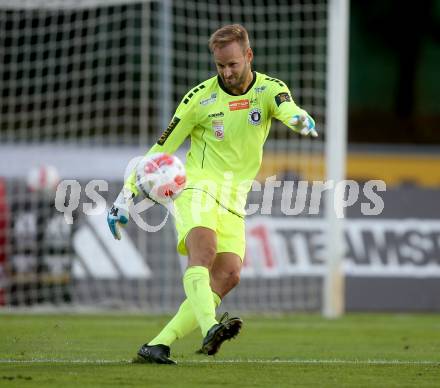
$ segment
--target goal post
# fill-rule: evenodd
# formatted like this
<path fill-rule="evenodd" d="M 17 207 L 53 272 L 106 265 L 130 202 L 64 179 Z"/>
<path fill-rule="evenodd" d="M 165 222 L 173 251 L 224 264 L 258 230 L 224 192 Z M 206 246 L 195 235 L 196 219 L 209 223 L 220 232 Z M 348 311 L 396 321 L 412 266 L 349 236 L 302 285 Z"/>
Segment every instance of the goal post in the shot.
<path fill-rule="evenodd" d="M 176 254 L 174 226 L 170 221 L 157 233 L 147 233 L 132 221 L 120 243 L 112 241 L 104 217 L 90 217 L 84 214 L 82 205 L 91 203 L 85 188 L 95 180 L 105 180 L 108 189 L 100 192 L 109 207 L 121 187 L 125 167 L 132 157 L 138 156 L 154 144 L 171 119 L 174 109 L 188 90 L 217 72 L 207 45 L 210 34 L 224 24 L 241 23 L 247 28 L 255 55 L 252 69 L 285 82 L 292 91 L 294 100 L 315 118 L 320 136 L 316 139 L 299 136 L 274 119 L 265 147 L 263 161 L 254 190 L 249 194 L 249 205 L 259 209 L 247 218 L 247 251 L 240 284 L 225 300 L 224 306 L 231 309 L 268 312 L 319 311 L 326 317 L 335 317 L 343 313 L 344 299 L 342 261 L 344 252 L 343 220 L 336 217 L 335 208 L 341 209 L 342 200 L 330 189 L 319 209 L 310 199 L 312 182 L 345 179 L 347 80 L 348 0 L 251 1 L 243 2 L 214 0 L 0 0 L 0 56 L 4 64 L 0 68 L 2 113 L 0 117 L 0 177 L 4 177 L 9 228 L 0 253 L 0 295 L 3 289 L 6 306 L 36 305 L 47 302 L 55 305 L 135 308 L 153 312 L 173 312 L 184 297 L 180 281 L 185 260 Z M 63 216 L 45 199 L 30 189 L 26 179 L 31 169 L 40 167 L 42 177 L 55 166 L 61 179 L 79 182 L 81 196 L 72 227 L 62 225 Z M 151 224 L 160 225 L 164 209 L 155 208 L 147 216 Z M 38 218 L 48 219 L 48 227 L 42 233 Z M 264 208 L 267 193 L 272 196 L 271 209 Z M 185 144 L 177 154 L 183 158 L 187 149 Z"/>
<path fill-rule="evenodd" d="M 326 159 L 326 179 L 330 181 L 339 182 L 345 179 L 347 132 L 347 97 L 348 63 L 349 0 L 334 0 L 329 2 L 328 15 L 327 63 L 326 114 L 326 145 L 325 149 Z M 336 214 L 344 214 L 341 194 L 337 195 L 336 190 L 330 190 L 326 198 L 326 209 L 325 218 L 327 223 L 326 232 L 326 254 L 327 270 L 325 271 L 323 293 L 323 316 L 330 318 L 334 318 L 343 314 L 345 307 L 345 293 L 343 268 L 344 246 L 344 218 L 338 218 Z"/>

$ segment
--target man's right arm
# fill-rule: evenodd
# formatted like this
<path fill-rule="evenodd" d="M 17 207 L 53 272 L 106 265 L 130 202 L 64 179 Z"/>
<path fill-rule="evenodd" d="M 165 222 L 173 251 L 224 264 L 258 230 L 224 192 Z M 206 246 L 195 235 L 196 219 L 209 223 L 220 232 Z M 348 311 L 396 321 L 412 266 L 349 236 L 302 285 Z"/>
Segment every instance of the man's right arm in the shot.
<path fill-rule="evenodd" d="M 194 107 L 194 101 L 192 101 L 186 96 L 179 105 L 172 120 L 155 145 L 148 151 L 146 155 L 162 152 L 170 154 L 173 154 L 189 135 L 196 124 L 196 113 Z M 135 167 L 125 182 L 121 191 L 107 215 L 107 221 L 111 232 L 115 239 L 121 239 L 119 227 L 127 225 L 129 218 L 129 207 L 134 198 L 139 192 L 136 186 L 136 174 Z"/>

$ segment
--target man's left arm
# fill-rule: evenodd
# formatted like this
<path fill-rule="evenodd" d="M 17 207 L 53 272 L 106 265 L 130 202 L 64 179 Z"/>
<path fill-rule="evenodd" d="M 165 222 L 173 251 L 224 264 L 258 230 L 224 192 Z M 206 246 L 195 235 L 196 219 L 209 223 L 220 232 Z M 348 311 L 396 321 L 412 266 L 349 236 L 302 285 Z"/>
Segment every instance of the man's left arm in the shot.
<path fill-rule="evenodd" d="M 293 99 L 290 91 L 285 84 L 278 80 L 274 80 L 274 84 L 269 90 L 270 95 L 268 97 L 272 100 L 268 102 L 271 106 L 272 116 L 279 120 L 294 131 L 306 136 L 309 135 L 316 138 L 318 134 L 315 127 L 315 122 L 308 112 L 296 105 Z"/>

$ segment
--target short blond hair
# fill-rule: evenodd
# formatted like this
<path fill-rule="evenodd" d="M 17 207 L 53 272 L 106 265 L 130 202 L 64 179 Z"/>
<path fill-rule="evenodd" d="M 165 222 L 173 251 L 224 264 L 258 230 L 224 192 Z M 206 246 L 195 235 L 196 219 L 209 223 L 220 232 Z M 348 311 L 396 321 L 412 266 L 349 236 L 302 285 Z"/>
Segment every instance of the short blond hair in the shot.
<path fill-rule="evenodd" d="M 237 42 L 242 48 L 244 53 L 250 46 L 249 38 L 247 30 L 241 25 L 237 24 L 223 26 L 212 34 L 209 40 L 209 48 L 212 53 L 215 48 L 221 48 L 233 42 Z"/>

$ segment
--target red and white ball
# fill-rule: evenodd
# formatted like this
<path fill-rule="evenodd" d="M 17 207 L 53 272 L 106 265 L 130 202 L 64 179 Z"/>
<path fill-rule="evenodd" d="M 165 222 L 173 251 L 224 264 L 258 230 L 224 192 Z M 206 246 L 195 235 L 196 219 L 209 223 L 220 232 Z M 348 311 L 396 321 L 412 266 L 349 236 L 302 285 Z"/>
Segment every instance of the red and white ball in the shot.
<path fill-rule="evenodd" d="M 141 193 L 157 202 L 164 204 L 168 203 L 172 200 L 176 199 L 178 195 L 182 192 L 186 184 L 186 174 L 184 166 L 178 157 L 164 153 L 157 153 L 146 156 L 140 160 L 136 167 L 136 186 Z"/>
<path fill-rule="evenodd" d="M 54 166 L 50 165 L 41 165 L 39 166 L 35 166 L 30 169 L 27 176 L 27 186 L 30 191 L 35 192 L 51 193 L 55 193 L 58 184 L 60 180 L 59 174 L 57 170 Z"/>

